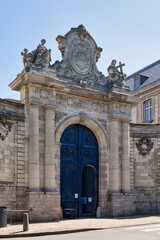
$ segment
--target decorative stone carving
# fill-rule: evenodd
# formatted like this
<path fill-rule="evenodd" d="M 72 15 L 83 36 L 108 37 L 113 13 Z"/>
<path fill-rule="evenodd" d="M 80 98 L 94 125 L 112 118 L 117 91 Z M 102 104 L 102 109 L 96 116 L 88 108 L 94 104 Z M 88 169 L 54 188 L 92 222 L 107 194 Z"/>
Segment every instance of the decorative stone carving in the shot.
<path fill-rule="evenodd" d="M 116 66 L 116 60 L 112 60 L 111 65 L 109 66 L 107 70 L 108 70 L 108 75 L 107 79 L 108 81 L 108 85 L 111 87 L 115 86 L 120 88 L 125 87 L 126 74 L 123 74 L 123 72 L 122 67 L 126 65 L 124 63 L 123 65 L 120 61 L 118 66 Z M 119 68 L 120 70 L 120 71 L 118 70 Z"/>
<path fill-rule="evenodd" d="M 64 96 L 57 94 L 56 97 L 56 104 L 58 107 L 67 108 L 65 107 L 71 108 L 69 107 L 76 109 L 84 109 L 82 110 L 97 112 L 101 114 L 107 113 L 108 109 L 108 107 L 107 105 L 102 103 L 94 102 L 87 100 L 82 100 L 77 98 L 73 98 L 65 96 Z"/>
<path fill-rule="evenodd" d="M 9 120 L 4 116 L 0 116 L 0 138 L 2 141 L 6 139 L 4 138 L 6 138 L 8 134 L 11 130 L 13 124 L 14 123 Z"/>
<path fill-rule="evenodd" d="M 47 40 L 43 39 L 41 40 L 41 44 L 38 45 L 36 50 L 32 51 L 33 52 L 28 53 L 28 49 L 25 48 L 23 53 L 22 51 L 21 54 L 23 57 L 23 62 L 25 67 L 30 67 L 32 63 L 33 64 L 37 66 L 45 67 L 49 67 L 49 66 L 51 59 L 51 52 L 50 48 L 49 50 L 43 45 L 47 42 L 45 41 Z"/>
<path fill-rule="evenodd" d="M 56 73 L 59 78 L 69 80 L 69 84 L 75 84 L 85 88 L 89 88 L 102 90 L 106 92 L 107 90 L 107 84 L 106 86 L 107 81 L 105 77 L 102 73 L 98 71 L 96 64 L 100 56 L 101 48 L 98 48 L 95 42 L 82 24 L 77 28 L 73 28 L 64 36 L 59 36 L 55 39 L 58 41 L 58 47 L 61 52 L 62 56 L 62 62 L 56 61 L 52 67 L 56 72 Z"/>
<path fill-rule="evenodd" d="M 127 105 L 121 104 L 122 105 L 115 103 L 111 106 L 110 107 L 110 114 L 118 114 L 119 115 L 120 113 L 121 117 L 123 115 L 127 116 L 131 116 L 131 107 Z"/>
<path fill-rule="evenodd" d="M 56 111 L 55 116 L 55 121 L 58 122 L 64 117 L 67 115 L 65 113 Z"/>
<path fill-rule="evenodd" d="M 122 105 L 120 107 L 120 112 L 122 113 L 126 113 L 126 106 Z"/>
<path fill-rule="evenodd" d="M 50 100 L 54 100 L 55 98 L 55 91 L 53 91 L 49 89 L 44 89 L 36 87 L 35 90 L 35 92 L 33 96 L 36 98 L 42 98 L 47 99 L 48 98 Z"/>
<path fill-rule="evenodd" d="M 101 123 L 103 127 L 107 130 L 107 121 L 103 119 L 98 118 L 97 120 Z"/>
<path fill-rule="evenodd" d="M 44 98 L 48 98 L 48 96 L 49 94 L 47 90 L 41 89 L 40 92 L 40 97 Z"/>
<path fill-rule="evenodd" d="M 73 99 L 72 98 L 68 98 L 67 101 L 68 105 L 73 105 Z"/>
<path fill-rule="evenodd" d="M 138 143 L 136 143 L 136 146 L 139 151 L 139 154 L 144 155 L 149 154 L 151 150 L 153 147 L 153 143 L 149 137 L 145 136 L 141 137 L 138 141 Z"/>

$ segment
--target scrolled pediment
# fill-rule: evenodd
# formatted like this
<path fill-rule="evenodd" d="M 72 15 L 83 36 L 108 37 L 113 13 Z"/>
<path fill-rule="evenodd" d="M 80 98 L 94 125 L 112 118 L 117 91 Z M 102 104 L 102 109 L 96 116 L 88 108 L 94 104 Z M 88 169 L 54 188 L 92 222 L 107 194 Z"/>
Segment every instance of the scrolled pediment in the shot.
<path fill-rule="evenodd" d="M 88 33 L 83 25 L 76 28 L 72 28 L 65 36 L 59 36 L 55 39 L 58 41 L 58 47 L 61 52 L 62 56 L 62 61 L 57 61 L 52 66 L 56 72 L 56 73 L 59 78 L 68 80 L 70 84 L 74 84 L 78 85 L 82 87 L 95 89 L 100 90 L 107 91 L 107 81 L 105 77 L 102 73 L 98 71 L 96 64 L 100 55 L 102 48 L 97 47 L 96 43 L 89 33 Z"/>

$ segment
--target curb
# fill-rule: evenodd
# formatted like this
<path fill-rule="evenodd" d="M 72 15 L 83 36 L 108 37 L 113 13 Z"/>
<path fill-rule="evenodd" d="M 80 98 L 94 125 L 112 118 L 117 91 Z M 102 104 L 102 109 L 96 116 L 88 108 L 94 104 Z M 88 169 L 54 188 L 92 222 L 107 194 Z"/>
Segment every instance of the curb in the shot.
<path fill-rule="evenodd" d="M 51 235 L 55 235 L 75 233 L 91 231 L 100 230 L 111 229 L 118 228 L 131 227 L 135 226 L 153 224 L 157 224 L 157 222 L 152 223 L 136 224 L 131 225 L 117 226 L 102 228 L 88 228 L 82 229 L 66 230 L 63 231 L 59 230 L 61 231 L 48 232 L 44 232 L 30 233 L 14 234 L 10 234 L 0 235 L 0 238 L 12 238 L 29 237 L 44 236 Z"/>
<path fill-rule="evenodd" d="M 25 233 L 19 234 L 14 234 L 14 235 L 12 234 L 0 235 L 0 238 L 13 238 L 28 237 L 42 236 L 53 235 L 68 234 L 72 233 L 85 232 L 87 231 L 102 230 L 107 228 L 85 228 L 87 229 L 83 229 L 67 230 L 62 231 L 46 232 L 33 233 L 29 233 L 23 234 Z"/>

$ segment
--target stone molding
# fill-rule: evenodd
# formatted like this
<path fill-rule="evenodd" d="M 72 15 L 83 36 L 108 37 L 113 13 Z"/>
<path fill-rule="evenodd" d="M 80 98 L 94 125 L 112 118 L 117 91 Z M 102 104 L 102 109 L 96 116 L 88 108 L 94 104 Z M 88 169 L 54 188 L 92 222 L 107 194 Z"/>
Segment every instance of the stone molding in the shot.
<path fill-rule="evenodd" d="M 57 106 L 52 106 L 46 105 L 44 106 L 45 110 L 50 110 L 55 111 L 56 107 Z"/>
<path fill-rule="evenodd" d="M 32 108 L 39 108 L 41 106 L 39 104 L 31 103 L 28 105 Z"/>

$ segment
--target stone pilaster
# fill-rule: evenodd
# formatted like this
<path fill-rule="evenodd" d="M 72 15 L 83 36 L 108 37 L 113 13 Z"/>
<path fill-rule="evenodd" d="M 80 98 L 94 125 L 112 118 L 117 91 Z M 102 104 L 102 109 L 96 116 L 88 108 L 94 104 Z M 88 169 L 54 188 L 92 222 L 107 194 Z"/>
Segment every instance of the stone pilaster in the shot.
<path fill-rule="evenodd" d="M 48 191 L 52 191 L 56 189 L 55 172 L 55 141 L 54 137 L 55 131 L 55 113 L 54 108 L 48 107 L 46 107 L 45 110 L 45 190 Z"/>
<path fill-rule="evenodd" d="M 119 160 L 118 143 L 118 130 L 119 132 L 118 125 L 118 120 L 116 119 L 111 119 L 110 122 L 110 143 L 109 166 L 109 179 L 110 185 L 109 189 L 114 192 L 115 191 L 119 191 Z"/>
<path fill-rule="evenodd" d="M 107 196 L 108 186 L 109 176 L 109 172 L 108 165 L 109 167 L 108 160 L 108 148 L 102 147 L 103 148 L 99 148 L 99 207 L 101 207 L 102 218 L 107 216 Z"/>
<path fill-rule="evenodd" d="M 127 122 L 122 122 L 122 177 L 122 191 L 127 192 L 125 191 L 130 191 L 130 166 L 129 149 L 129 123 Z"/>
<path fill-rule="evenodd" d="M 39 189 L 39 106 L 35 105 L 30 105 L 29 114 L 29 190 L 34 191 L 40 190 Z"/>

